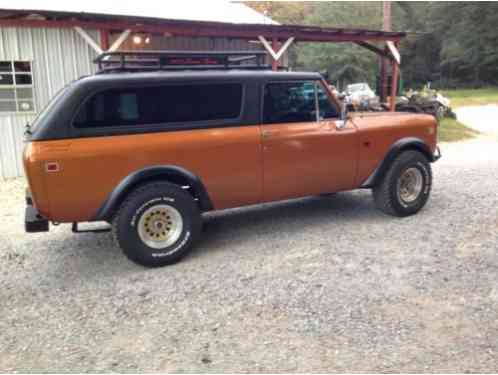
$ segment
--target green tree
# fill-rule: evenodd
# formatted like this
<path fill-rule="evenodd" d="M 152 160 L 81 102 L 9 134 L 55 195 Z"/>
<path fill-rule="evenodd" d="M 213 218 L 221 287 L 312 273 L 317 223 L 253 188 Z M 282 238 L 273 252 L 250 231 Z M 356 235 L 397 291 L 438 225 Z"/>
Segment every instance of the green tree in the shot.
<path fill-rule="evenodd" d="M 296 64 L 297 68 L 315 70 L 327 72 L 331 81 L 337 83 L 343 88 L 345 84 L 357 81 L 366 81 L 373 85 L 378 65 L 378 57 L 370 51 L 350 43 L 303 43 L 298 45 L 297 59 Z M 363 2 L 353 3 L 336 2 L 332 3 L 319 3 L 310 8 L 304 18 L 305 23 L 325 27 L 354 28 L 379 29 L 381 20 L 381 3 Z"/>
<path fill-rule="evenodd" d="M 408 35 L 401 43 L 402 64 L 401 69 L 405 87 L 418 87 L 431 80 L 434 84 L 449 87 L 474 86 L 498 84 L 498 2 L 400 2 L 392 2 L 392 18 L 393 30 L 407 31 Z M 381 29 L 382 19 L 382 2 L 269 2 L 246 2 L 258 11 L 266 12 L 270 17 L 283 24 L 297 24 L 349 28 Z M 296 69 L 326 71 L 334 82 L 340 82 L 341 86 L 351 81 L 366 81 L 373 84 L 378 73 L 379 59 L 377 55 L 354 44 L 348 43 L 302 43 L 298 42 L 291 48 L 289 62 L 291 67 Z"/>
<path fill-rule="evenodd" d="M 309 9 L 314 5 L 309 2 L 269 1 L 249 1 L 244 3 L 250 7 L 282 24 L 302 24 L 302 21 L 308 9 Z"/>
<path fill-rule="evenodd" d="M 433 17 L 434 27 L 433 32 L 439 34 L 442 40 L 440 52 L 440 64 L 442 71 L 446 73 L 449 83 L 459 86 L 479 86 L 483 84 L 498 84 L 498 3 L 494 2 L 489 3 L 477 2 L 439 3 L 434 10 Z"/>

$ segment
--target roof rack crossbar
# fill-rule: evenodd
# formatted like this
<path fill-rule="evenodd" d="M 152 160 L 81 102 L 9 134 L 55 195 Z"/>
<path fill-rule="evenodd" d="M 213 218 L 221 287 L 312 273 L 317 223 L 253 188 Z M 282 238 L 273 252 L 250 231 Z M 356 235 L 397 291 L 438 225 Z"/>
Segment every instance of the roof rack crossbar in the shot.
<path fill-rule="evenodd" d="M 105 52 L 96 57 L 94 61 L 98 66 L 98 73 L 126 71 L 174 70 L 225 69 L 271 69 L 271 66 L 266 63 L 265 59 L 267 55 L 265 51 L 114 51 L 112 52 Z"/>
<path fill-rule="evenodd" d="M 200 65 L 196 66 L 184 65 L 180 65 L 161 69 L 157 66 L 140 66 L 136 67 L 130 66 L 126 66 L 125 68 L 117 67 L 111 67 L 105 68 L 95 73 L 97 74 L 125 72 L 141 72 L 160 71 L 158 70 L 167 71 L 192 70 L 228 70 L 232 69 L 253 70 L 271 70 L 271 65 L 262 66 L 250 65 L 243 65 L 242 69 L 240 65 Z M 279 67 L 279 70 L 287 70 L 287 67 Z"/>

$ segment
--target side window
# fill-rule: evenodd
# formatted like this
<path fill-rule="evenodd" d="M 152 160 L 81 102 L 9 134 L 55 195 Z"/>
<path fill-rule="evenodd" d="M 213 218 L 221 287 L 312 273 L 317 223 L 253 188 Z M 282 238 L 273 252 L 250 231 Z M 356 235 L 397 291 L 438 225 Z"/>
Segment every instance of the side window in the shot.
<path fill-rule="evenodd" d="M 130 125 L 139 121 L 137 93 L 132 91 L 114 90 L 108 90 L 95 95 L 89 100 L 85 104 L 80 110 L 74 122 L 75 127 L 96 127 Z"/>
<path fill-rule="evenodd" d="M 242 105 L 242 85 L 238 83 L 220 84 L 174 85 L 124 89 L 111 89 L 96 94 L 87 101 L 79 111 L 74 121 L 74 126 L 78 128 L 113 127 L 118 126 L 134 126 L 157 124 L 236 119 L 241 115 Z"/>
<path fill-rule="evenodd" d="M 320 119 L 327 119 L 340 117 L 337 109 L 333 102 L 330 99 L 321 83 L 317 83 L 317 95 L 318 99 L 319 115 Z"/>
<path fill-rule="evenodd" d="M 294 82 L 279 82 L 269 83 L 265 86 L 264 95 L 263 123 L 270 124 L 282 123 L 305 122 L 316 121 L 315 84 L 311 81 L 298 81 Z"/>
<path fill-rule="evenodd" d="M 21 113 L 30 113 L 35 112 L 33 84 L 32 67 L 30 61 L 0 61 L 0 112 Z"/>

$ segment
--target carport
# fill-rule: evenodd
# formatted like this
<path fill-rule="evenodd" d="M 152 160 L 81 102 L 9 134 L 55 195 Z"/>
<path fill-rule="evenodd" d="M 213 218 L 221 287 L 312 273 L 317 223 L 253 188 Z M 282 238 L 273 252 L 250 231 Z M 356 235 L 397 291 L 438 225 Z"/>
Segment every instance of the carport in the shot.
<path fill-rule="evenodd" d="M 400 61 L 399 44 L 401 39 L 407 35 L 403 32 L 391 32 L 361 29 L 330 28 L 296 25 L 279 25 L 272 21 L 271 24 L 256 24 L 179 20 L 171 20 L 160 18 L 125 16 L 105 14 L 79 13 L 53 11 L 11 10 L 6 14 L 1 13 L 0 27 L 12 27 L 74 29 L 97 53 L 117 51 L 131 35 L 158 35 L 166 37 L 213 38 L 221 37 L 261 43 L 271 59 L 273 69 L 278 70 L 287 49 L 295 42 L 341 43 L 354 43 L 380 56 L 384 66 L 391 63 L 391 76 L 390 93 L 388 93 L 387 69 L 381 69 L 381 102 L 385 102 L 390 95 L 390 110 L 394 112 Z M 87 30 L 99 30 L 101 40 L 94 40 Z M 36 12 L 37 18 L 31 17 Z"/>
<path fill-rule="evenodd" d="M 210 51 L 267 51 L 267 61 L 275 70 L 288 65 L 288 49 L 295 43 L 354 43 L 379 55 L 381 62 L 379 93 L 382 103 L 387 103 L 388 97 L 396 98 L 397 85 L 388 83 L 386 66 L 392 65 L 392 82 L 397 82 L 400 59 L 398 49 L 399 43 L 406 33 L 356 29 L 345 29 L 296 25 L 281 25 L 266 16 L 239 2 L 216 2 L 195 6 L 187 1 L 175 3 L 174 7 L 161 5 L 153 0 L 141 0 L 139 4 L 124 1 L 114 8 L 109 2 L 98 0 L 87 0 L 83 2 L 47 0 L 41 4 L 34 0 L 19 0 L 0 4 L 0 178 L 9 178 L 23 175 L 23 168 L 21 155 L 24 126 L 34 120 L 39 112 L 63 86 L 80 77 L 95 73 L 97 67 L 91 62 L 102 52 L 156 50 L 205 52 Z M 389 109 L 394 110 L 394 98 Z"/>

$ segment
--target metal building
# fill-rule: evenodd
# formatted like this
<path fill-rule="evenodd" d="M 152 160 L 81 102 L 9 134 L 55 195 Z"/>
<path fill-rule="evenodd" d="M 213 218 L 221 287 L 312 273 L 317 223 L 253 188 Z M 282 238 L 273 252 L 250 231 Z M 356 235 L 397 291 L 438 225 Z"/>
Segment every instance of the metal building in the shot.
<path fill-rule="evenodd" d="M 21 158 L 23 143 L 23 135 L 25 123 L 32 121 L 36 115 L 47 103 L 52 96 L 68 82 L 80 76 L 90 74 L 94 69 L 92 62 L 95 52 L 74 30 L 41 28 L 13 28 L 0 28 L 0 176 L 5 178 L 19 176 L 23 173 Z M 94 31 L 90 34 L 96 37 L 98 33 Z"/>

